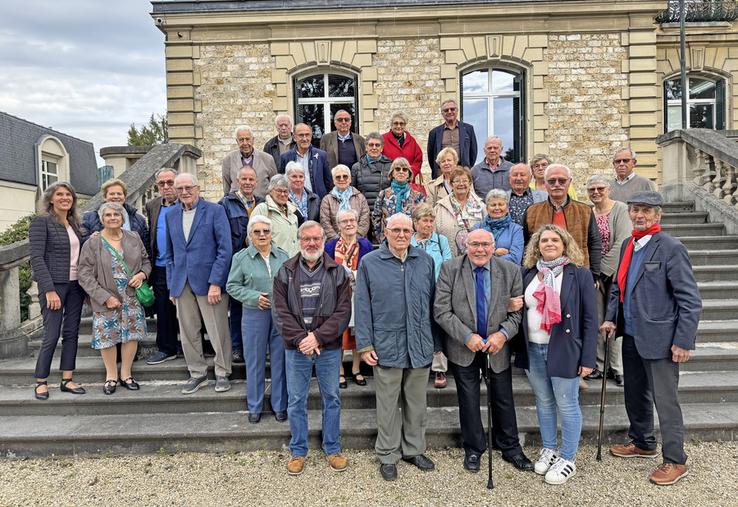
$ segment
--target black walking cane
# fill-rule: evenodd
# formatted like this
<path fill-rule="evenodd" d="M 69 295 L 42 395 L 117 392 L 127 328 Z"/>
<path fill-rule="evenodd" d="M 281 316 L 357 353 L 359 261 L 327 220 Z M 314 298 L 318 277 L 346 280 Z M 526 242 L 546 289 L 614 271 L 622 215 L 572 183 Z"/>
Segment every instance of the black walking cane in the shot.
<path fill-rule="evenodd" d="M 492 428 L 493 430 L 492 421 L 491 378 L 490 379 L 491 363 L 491 357 L 489 352 L 486 353 L 485 376 L 485 380 L 487 392 L 488 427 L 487 443 L 488 459 L 488 476 L 487 489 L 493 489 L 494 487 L 492 475 Z"/>
<path fill-rule="evenodd" d="M 600 409 L 596 460 L 601 462 L 601 453 L 605 407 L 607 374 L 609 367 L 609 354 L 610 332 L 605 332 L 604 365 L 604 370 L 602 374 L 602 383 L 600 401 Z"/>

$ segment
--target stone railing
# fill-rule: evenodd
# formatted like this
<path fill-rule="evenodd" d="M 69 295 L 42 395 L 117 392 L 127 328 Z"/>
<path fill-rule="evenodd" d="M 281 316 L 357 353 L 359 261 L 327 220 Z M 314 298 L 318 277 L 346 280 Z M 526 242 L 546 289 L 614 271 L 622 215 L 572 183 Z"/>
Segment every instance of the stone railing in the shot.
<path fill-rule="evenodd" d="M 707 129 L 689 129 L 672 131 L 659 137 L 656 142 L 662 148 L 662 190 L 666 200 L 694 200 L 696 209 L 709 212 L 711 222 L 723 222 L 729 234 L 738 234 L 738 143 L 721 132 Z"/>
<path fill-rule="evenodd" d="M 0 358 L 25 356 L 28 352 L 28 339 L 40 329 L 42 324 L 41 320 L 37 286 L 34 282 L 28 292 L 31 299 L 29 310 L 29 319 L 22 323 L 20 308 L 20 293 L 19 266 L 28 261 L 30 256 L 28 240 L 24 240 L 10 245 L 0 247 Z"/>

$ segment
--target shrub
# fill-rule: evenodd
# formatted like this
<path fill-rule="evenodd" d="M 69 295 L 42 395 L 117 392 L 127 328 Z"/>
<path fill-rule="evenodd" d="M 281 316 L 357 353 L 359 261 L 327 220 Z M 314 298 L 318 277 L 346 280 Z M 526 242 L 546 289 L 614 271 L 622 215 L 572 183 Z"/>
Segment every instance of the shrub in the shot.
<path fill-rule="evenodd" d="M 30 288 L 32 283 L 30 262 L 25 262 L 19 266 L 19 284 L 21 315 L 21 321 L 28 320 L 28 308 L 30 304 L 30 296 L 26 293 Z M 4 245 L 8 245 L 28 238 L 30 224 L 35 215 L 30 215 L 20 219 L 8 229 L 0 234 L 0 246 Z"/>

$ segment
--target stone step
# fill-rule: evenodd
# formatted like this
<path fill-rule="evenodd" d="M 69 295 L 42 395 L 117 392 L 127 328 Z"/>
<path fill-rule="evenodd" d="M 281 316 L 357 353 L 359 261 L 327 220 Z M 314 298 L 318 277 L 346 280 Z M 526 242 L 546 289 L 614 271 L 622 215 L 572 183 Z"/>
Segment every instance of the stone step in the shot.
<path fill-rule="evenodd" d="M 690 249 L 688 253 L 693 266 L 702 265 L 716 265 L 729 264 L 738 260 L 738 249 L 733 249 L 711 250 L 707 249 L 695 250 Z"/>
<path fill-rule="evenodd" d="M 667 233 L 678 238 L 682 236 L 705 236 L 709 237 L 716 236 L 722 236 L 725 232 L 725 228 L 723 224 L 719 223 L 702 223 L 700 224 L 667 224 L 662 226 L 662 230 Z"/>
<path fill-rule="evenodd" d="M 703 310 L 702 308 L 701 320 L 718 320 L 727 319 L 738 316 L 738 299 L 709 299 L 702 301 Z"/>
<path fill-rule="evenodd" d="M 88 334 L 80 334 L 78 338 L 78 348 L 77 357 L 100 357 L 100 351 L 91 347 L 92 336 Z M 156 351 L 156 333 L 149 328 L 149 332 L 145 338 L 139 342 L 139 355 L 141 361 L 145 360 L 150 354 Z M 37 357 L 42 341 L 40 337 L 29 341 L 29 350 L 33 357 Z M 59 354 L 62 346 L 60 339 L 56 348 L 57 352 L 54 354 Z"/>
<path fill-rule="evenodd" d="M 738 320 L 731 319 L 729 320 L 723 320 L 701 321 L 698 327 L 698 342 L 721 343 L 738 343 Z"/>
<path fill-rule="evenodd" d="M 694 202 L 686 201 L 675 201 L 673 202 L 668 202 L 663 204 L 662 208 L 665 214 L 669 213 L 673 213 L 690 212 L 694 211 Z"/>
<path fill-rule="evenodd" d="M 720 281 L 714 281 L 710 282 L 699 282 L 698 285 L 702 299 L 730 299 L 738 296 L 738 284 L 734 281 L 730 282 Z"/>
<path fill-rule="evenodd" d="M 183 414 L 152 414 L 49 416 L 0 416 L 0 455 L 17 458 L 28 456 L 121 454 L 167 452 L 218 452 L 280 450 L 287 447 L 290 439 L 289 425 L 265 416 L 259 424 L 248 424 L 246 412 L 202 413 Z M 734 440 L 738 434 L 738 403 L 684 403 L 682 409 L 687 439 L 717 441 Z M 372 409 L 346 409 L 341 412 L 341 443 L 344 448 L 372 449 L 376 436 L 376 414 Z M 429 448 L 458 447 L 460 439 L 458 408 L 428 408 L 426 437 Z M 604 421 L 605 442 L 620 442 L 626 438 L 628 422 L 623 406 L 606 406 Z M 537 418 L 534 407 L 517 407 L 518 432 L 524 445 L 539 445 L 540 441 Z M 582 440 L 587 443 L 596 441 L 600 411 L 598 406 L 584 406 Z M 320 448 L 321 412 L 311 409 L 308 414 L 309 444 L 312 451 Z M 495 452 L 492 459 L 497 471 L 506 466 Z M 482 407 L 482 420 L 487 421 L 486 407 Z"/>
<path fill-rule="evenodd" d="M 738 284 L 738 265 L 734 264 L 729 265 L 709 266 L 700 266 L 698 265 L 693 267 L 693 272 L 697 282 L 703 282 L 728 281 L 731 283 Z"/>
<path fill-rule="evenodd" d="M 690 212 L 666 213 L 662 216 L 661 225 L 680 224 L 705 224 L 708 220 L 708 212 L 695 212 Z"/>
<path fill-rule="evenodd" d="M 732 235 L 727 235 L 723 236 L 715 236 L 711 237 L 699 236 L 680 236 L 679 239 L 689 250 L 710 250 L 733 249 L 738 249 L 738 236 Z"/>

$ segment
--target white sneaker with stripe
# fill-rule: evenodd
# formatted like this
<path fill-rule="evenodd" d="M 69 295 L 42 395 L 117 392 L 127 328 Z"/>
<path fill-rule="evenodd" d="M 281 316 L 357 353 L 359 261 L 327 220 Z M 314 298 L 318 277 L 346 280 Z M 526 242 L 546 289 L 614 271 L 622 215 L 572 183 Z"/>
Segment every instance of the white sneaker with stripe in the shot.
<path fill-rule="evenodd" d="M 573 462 L 560 457 L 557 459 L 546 473 L 544 479 L 547 484 L 557 485 L 564 484 L 567 480 L 576 474 L 576 466 Z"/>

